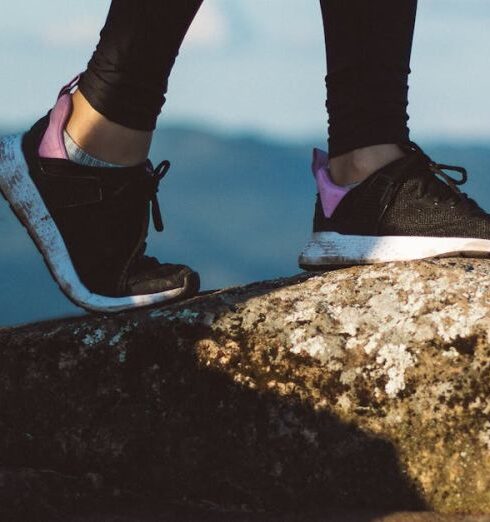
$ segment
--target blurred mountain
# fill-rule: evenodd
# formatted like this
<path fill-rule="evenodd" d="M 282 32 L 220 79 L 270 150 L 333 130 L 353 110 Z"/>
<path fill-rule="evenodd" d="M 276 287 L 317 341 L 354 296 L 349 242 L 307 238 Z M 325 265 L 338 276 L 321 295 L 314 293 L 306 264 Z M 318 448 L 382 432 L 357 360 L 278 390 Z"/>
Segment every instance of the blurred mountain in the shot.
<path fill-rule="evenodd" d="M 151 155 L 155 163 L 168 158 L 173 166 L 160 187 L 160 200 L 166 224 L 165 233 L 150 233 L 150 254 L 158 256 L 162 260 L 187 263 L 201 273 L 204 290 L 294 274 L 297 270 L 296 258 L 310 232 L 315 189 L 310 170 L 311 146 L 323 146 L 321 141 L 309 145 L 278 143 L 255 136 L 230 136 L 186 127 L 159 129 L 155 134 Z M 52 281 L 40 257 L 24 230 L 13 217 L 4 201 L 0 199 L 0 235 L 2 242 L 0 253 L 0 326 L 9 325 L 80 312 L 63 297 Z M 490 160 L 490 148 L 466 146 L 458 149 L 448 145 L 434 145 L 426 149 L 437 161 L 466 166 L 471 174 L 465 190 L 478 198 L 485 208 L 490 209 L 490 180 L 485 172 Z"/>

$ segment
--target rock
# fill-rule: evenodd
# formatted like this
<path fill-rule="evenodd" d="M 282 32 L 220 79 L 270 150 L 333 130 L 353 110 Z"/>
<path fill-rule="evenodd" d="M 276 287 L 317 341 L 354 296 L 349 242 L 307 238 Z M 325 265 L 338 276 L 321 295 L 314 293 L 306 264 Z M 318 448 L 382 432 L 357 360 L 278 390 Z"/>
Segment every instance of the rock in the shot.
<path fill-rule="evenodd" d="M 140 311 L 111 317 L 86 317 L 0 330 L 0 508 L 7 512 L 27 503 L 26 499 L 46 512 L 122 501 L 147 503 L 177 501 L 244 509 L 304 512 L 330 509 L 411 510 L 429 509 L 445 513 L 490 513 L 490 262 L 485 260 L 451 259 L 348 268 L 315 276 L 302 276 L 218 292 L 164 308 Z"/>
<path fill-rule="evenodd" d="M 195 509 L 172 506 L 158 512 L 129 512 L 113 514 L 107 512 L 87 517 L 75 518 L 70 522 L 190 522 L 334 522 L 490 522 L 490 517 L 485 515 L 444 515 L 431 512 L 410 512 L 386 513 L 363 511 L 333 511 L 325 513 L 314 514 L 308 513 L 306 517 L 300 514 L 268 513 L 253 513 Z"/>

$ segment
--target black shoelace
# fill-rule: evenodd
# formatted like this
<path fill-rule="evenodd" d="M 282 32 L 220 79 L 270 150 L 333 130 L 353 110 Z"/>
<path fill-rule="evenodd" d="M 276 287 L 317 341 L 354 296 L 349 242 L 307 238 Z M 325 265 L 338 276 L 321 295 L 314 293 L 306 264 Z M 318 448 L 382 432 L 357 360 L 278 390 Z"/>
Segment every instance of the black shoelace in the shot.
<path fill-rule="evenodd" d="M 446 187 L 450 188 L 442 194 L 438 183 L 437 198 L 434 202 L 447 201 L 453 207 L 460 203 L 468 204 L 473 210 L 481 212 L 482 210 L 475 201 L 469 198 L 467 194 L 461 191 L 458 187 L 466 183 L 468 179 L 468 174 L 465 168 L 458 166 L 443 164 L 434 162 L 419 146 L 412 142 L 410 148 L 420 154 L 427 166 L 429 171 L 443 181 Z M 421 188 L 420 195 L 427 191 L 431 183 L 431 178 L 428 178 L 425 184 Z M 456 179 L 447 174 L 445 171 L 452 171 L 461 174 L 461 179 Z"/>
<path fill-rule="evenodd" d="M 463 194 L 457 186 L 465 184 L 467 181 L 468 177 L 466 169 L 462 167 L 443 164 L 435 163 L 429 159 L 429 167 L 432 172 L 444 180 L 452 189 L 461 194 Z M 461 174 L 461 179 L 455 179 L 444 172 L 446 170 L 457 172 Z"/>
<path fill-rule="evenodd" d="M 155 169 L 152 164 L 148 159 L 146 167 L 148 175 L 148 192 L 151 204 L 152 221 L 157 232 L 162 232 L 164 229 L 164 223 L 157 195 L 159 190 L 159 185 L 169 170 L 171 165 L 168 160 L 163 160 Z M 148 271 L 162 266 L 156 257 L 145 255 L 147 244 L 143 242 L 138 251 L 132 263 L 132 272 L 137 272 Z"/>
<path fill-rule="evenodd" d="M 152 183 L 150 185 L 152 219 L 156 231 L 161 233 L 164 229 L 164 224 L 158 199 L 157 195 L 159 189 L 159 185 L 167 173 L 170 168 L 170 163 L 168 160 L 164 160 L 155 169 L 149 161 L 147 165 L 148 172 L 151 176 Z"/>

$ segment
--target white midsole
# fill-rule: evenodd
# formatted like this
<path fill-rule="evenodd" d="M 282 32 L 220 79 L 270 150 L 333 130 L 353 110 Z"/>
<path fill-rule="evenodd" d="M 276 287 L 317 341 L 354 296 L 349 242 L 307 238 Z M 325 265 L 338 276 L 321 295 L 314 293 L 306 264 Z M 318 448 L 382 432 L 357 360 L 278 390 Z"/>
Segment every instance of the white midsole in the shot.
<path fill-rule="evenodd" d="M 299 264 L 303 266 L 366 264 L 400 261 L 405 261 L 442 256 L 461 255 L 490 256 L 490 240 L 474 238 L 449 237 L 387 236 L 381 237 L 371 236 L 345 235 L 334 232 L 320 232 L 314 233 L 299 257 Z"/>
<path fill-rule="evenodd" d="M 3 137 L 0 141 L 0 188 L 14 210 L 19 219 L 29 231 L 32 237 L 47 263 L 51 271 L 64 293 L 73 301 L 85 309 L 100 312 L 115 312 L 164 302 L 176 298 L 183 292 L 183 288 L 178 288 L 158 293 L 117 298 L 102 296 L 90 292 L 79 279 L 71 260 L 68 251 L 60 233 L 29 174 L 28 168 L 22 149 L 22 134 Z"/>

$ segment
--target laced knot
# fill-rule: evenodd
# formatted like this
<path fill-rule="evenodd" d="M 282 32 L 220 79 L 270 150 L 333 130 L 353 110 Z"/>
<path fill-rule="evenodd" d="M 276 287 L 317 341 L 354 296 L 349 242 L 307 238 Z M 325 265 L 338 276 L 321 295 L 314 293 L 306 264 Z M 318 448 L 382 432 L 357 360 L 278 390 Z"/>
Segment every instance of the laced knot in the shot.
<path fill-rule="evenodd" d="M 468 178 L 467 170 L 463 167 L 436 163 L 426 154 L 423 151 L 419 146 L 412 142 L 409 147 L 421 154 L 427 162 L 427 164 L 431 172 L 441 178 L 457 193 L 463 195 L 463 193 L 459 190 L 458 186 L 465 184 L 467 182 Z M 450 176 L 445 171 L 450 171 L 457 172 L 461 175 L 461 179 L 456 179 Z"/>
<path fill-rule="evenodd" d="M 447 182 L 447 184 L 459 192 L 459 189 L 455 186 L 464 185 L 467 181 L 468 177 L 466 169 L 462 167 L 436 163 L 432 161 L 429 161 L 429 167 L 431 171 L 435 174 L 439 176 Z M 455 179 L 444 172 L 446 170 L 457 172 L 461 175 L 461 179 Z"/>
<path fill-rule="evenodd" d="M 159 185 L 167 173 L 170 168 L 170 162 L 167 160 L 163 160 L 155 169 L 149 160 L 147 166 L 147 171 L 150 176 L 150 190 L 152 218 L 154 226 L 156 231 L 161 232 L 164 230 L 164 224 L 158 200 L 157 194 L 159 189 Z"/>

